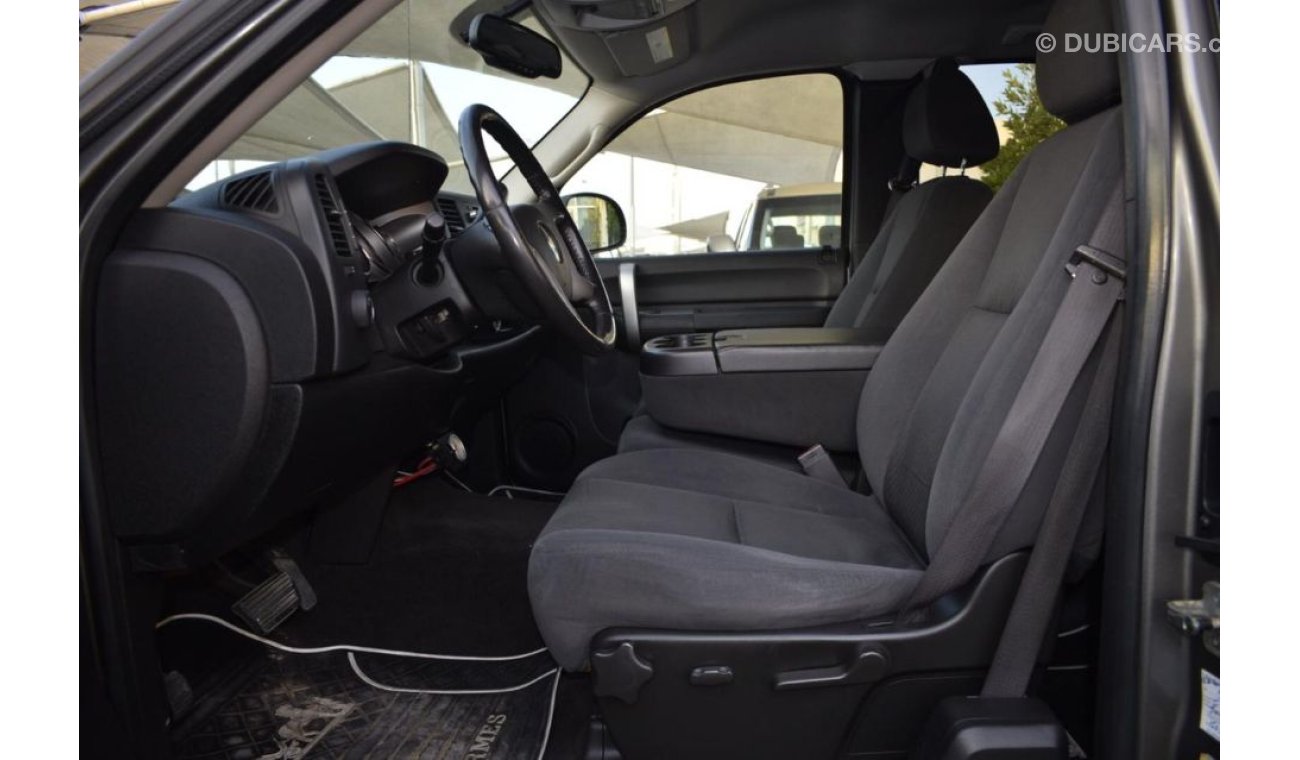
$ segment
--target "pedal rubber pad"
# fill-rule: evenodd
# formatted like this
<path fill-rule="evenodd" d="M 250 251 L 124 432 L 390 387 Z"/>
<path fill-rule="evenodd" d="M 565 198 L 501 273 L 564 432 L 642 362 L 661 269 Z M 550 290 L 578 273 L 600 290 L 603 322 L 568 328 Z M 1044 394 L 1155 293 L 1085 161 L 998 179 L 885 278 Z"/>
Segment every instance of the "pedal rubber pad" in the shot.
<path fill-rule="evenodd" d="M 310 610 L 315 606 L 317 599 L 305 577 L 292 559 L 280 553 L 275 553 L 271 559 L 278 572 L 247 593 L 232 606 L 231 611 L 258 633 L 265 634 L 272 632 L 299 609 Z"/>

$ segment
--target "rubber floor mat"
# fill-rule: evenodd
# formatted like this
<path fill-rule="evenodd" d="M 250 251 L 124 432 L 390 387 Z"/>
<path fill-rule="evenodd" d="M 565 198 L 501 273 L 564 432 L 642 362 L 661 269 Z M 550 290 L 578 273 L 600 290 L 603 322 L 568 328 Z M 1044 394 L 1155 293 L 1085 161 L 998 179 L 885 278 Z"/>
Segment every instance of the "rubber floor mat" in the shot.
<path fill-rule="evenodd" d="M 173 735 L 173 755 L 183 760 L 264 760 L 396 758 L 479 760 L 534 758 L 541 752 L 551 713 L 556 677 L 548 674 L 555 665 L 544 655 L 513 663 L 451 663 L 374 655 L 354 655 L 356 671 L 345 652 L 305 655 L 273 652 L 252 663 L 225 698 L 212 700 L 176 728 Z M 364 681 L 359 673 L 388 689 L 496 689 L 534 681 L 531 685 L 508 693 L 477 695 L 443 695 L 404 693 L 374 687 Z"/>

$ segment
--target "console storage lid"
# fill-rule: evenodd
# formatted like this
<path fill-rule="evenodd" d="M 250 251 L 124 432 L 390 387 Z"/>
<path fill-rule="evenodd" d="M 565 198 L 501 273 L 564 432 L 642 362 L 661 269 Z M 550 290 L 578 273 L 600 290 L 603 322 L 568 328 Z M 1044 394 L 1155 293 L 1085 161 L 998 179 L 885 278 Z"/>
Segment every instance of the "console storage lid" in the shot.
<path fill-rule="evenodd" d="M 883 345 L 866 342 L 861 333 L 853 329 L 829 328 L 778 328 L 774 329 L 734 330 L 718 332 L 712 338 L 720 372 L 766 372 L 844 370 L 863 370 L 871 368 Z"/>

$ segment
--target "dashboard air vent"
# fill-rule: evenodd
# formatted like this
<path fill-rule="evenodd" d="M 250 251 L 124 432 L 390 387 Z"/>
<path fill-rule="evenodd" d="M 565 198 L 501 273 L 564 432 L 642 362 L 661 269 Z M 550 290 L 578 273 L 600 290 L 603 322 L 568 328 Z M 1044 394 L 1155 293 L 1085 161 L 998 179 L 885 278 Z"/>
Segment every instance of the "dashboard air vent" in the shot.
<path fill-rule="evenodd" d="M 280 211 L 270 172 L 260 172 L 229 181 L 222 190 L 222 201 L 225 206 L 274 214 Z"/>
<path fill-rule="evenodd" d="M 437 209 L 444 219 L 449 235 L 459 235 L 466 228 L 466 221 L 456 200 L 450 198 L 438 197 L 436 201 Z"/>
<path fill-rule="evenodd" d="M 325 176 L 316 174 L 315 183 L 315 188 L 319 204 L 326 221 L 329 237 L 329 241 L 337 255 L 346 257 L 353 255 L 347 229 L 347 222 Z"/>

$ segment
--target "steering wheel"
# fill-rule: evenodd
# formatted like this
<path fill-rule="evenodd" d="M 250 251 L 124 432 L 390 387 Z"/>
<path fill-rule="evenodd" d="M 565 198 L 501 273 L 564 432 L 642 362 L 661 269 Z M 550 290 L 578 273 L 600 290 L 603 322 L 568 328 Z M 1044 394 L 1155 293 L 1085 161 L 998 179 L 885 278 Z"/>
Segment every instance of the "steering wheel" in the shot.
<path fill-rule="evenodd" d="M 468 106 L 459 119 L 459 139 L 462 155 L 483 214 L 511 268 L 539 306 L 546 320 L 582 351 L 595 354 L 609 350 L 615 344 L 616 330 L 611 303 L 596 265 L 554 185 L 524 141 L 496 111 L 482 104 Z M 491 135 L 512 160 L 536 196 L 536 202 L 508 205 L 505 188 L 495 177 L 484 142 L 484 133 Z"/>

